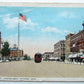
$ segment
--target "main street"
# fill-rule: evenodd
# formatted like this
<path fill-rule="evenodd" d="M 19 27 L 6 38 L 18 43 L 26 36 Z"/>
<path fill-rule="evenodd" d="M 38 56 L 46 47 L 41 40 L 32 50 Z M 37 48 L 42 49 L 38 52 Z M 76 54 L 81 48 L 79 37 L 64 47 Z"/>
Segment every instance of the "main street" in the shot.
<path fill-rule="evenodd" d="M 72 77 L 76 78 L 74 77 L 79 78 L 84 77 L 84 65 L 72 64 L 68 64 L 60 62 L 52 61 L 43 61 L 40 63 L 36 63 L 33 61 L 12 61 L 10 62 L 4 62 L 0 63 L 0 77 L 64 77 L 62 78 L 67 77 Z"/>

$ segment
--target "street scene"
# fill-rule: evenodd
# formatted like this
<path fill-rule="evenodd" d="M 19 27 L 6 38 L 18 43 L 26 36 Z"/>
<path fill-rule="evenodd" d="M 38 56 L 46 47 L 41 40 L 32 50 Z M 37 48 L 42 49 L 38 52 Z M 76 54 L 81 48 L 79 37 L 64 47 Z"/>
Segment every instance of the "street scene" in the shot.
<path fill-rule="evenodd" d="M 44 78 L 42 77 L 47 77 L 52 78 L 50 77 L 61 78 L 83 78 L 84 76 L 84 16 L 83 11 L 84 13 L 84 8 L 62 7 L 64 8 L 60 7 L 10 7 L 0 6 L 0 24 L 1 22 L 0 29 L 0 73 L 0 77 L 39 77 Z"/>

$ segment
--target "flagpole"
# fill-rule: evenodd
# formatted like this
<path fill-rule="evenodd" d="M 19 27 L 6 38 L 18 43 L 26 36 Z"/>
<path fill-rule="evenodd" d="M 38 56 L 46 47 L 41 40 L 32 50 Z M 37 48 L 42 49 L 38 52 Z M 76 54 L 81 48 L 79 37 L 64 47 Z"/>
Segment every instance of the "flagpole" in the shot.
<path fill-rule="evenodd" d="M 18 61 L 19 59 L 19 42 L 20 34 L 19 29 L 20 25 L 19 18 L 18 20 Z"/>
<path fill-rule="evenodd" d="M 20 24 L 19 19 L 21 19 L 25 21 L 26 22 L 27 22 L 26 17 L 27 16 L 25 16 L 20 13 L 19 15 L 18 24 L 18 59 L 20 57 L 19 54 L 19 46 L 20 34 Z"/>

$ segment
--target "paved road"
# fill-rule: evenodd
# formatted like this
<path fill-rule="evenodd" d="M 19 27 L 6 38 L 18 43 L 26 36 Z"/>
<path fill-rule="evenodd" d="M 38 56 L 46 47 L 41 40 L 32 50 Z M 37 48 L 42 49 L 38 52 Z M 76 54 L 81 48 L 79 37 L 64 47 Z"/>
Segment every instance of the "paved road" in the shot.
<path fill-rule="evenodd" d="M 50 62 L 51 61 L 47 62 L 44 61 L 40 63 L 36 63 L 33 61 L 11 61 L 13 62 L 0 63 L 0 77 L 63 77 L 61 78 L 68 77 L 73 77 L 78 78 L 76 77 L 80 78 L 82 77 L 83 79 L 84 75 L 84 65 L 80 65 L 70 64 L 55 62 L 54 61 Z"/>

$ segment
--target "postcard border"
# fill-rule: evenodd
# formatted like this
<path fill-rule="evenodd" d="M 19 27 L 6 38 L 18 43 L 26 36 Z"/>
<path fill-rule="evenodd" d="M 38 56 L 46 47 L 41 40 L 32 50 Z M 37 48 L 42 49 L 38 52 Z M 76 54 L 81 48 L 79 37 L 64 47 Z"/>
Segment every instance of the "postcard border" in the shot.
<path fill-rule="evenodd" d="M 27 7 L 84 7 L 84 3 L 52 3 L 54 2 L 50 3 L 45 3 L 41 2 L 43 3 L 37 2 L 0 2 L 0 6 L 9 6 L 7 7 L 15 6 L 20 7 L 18 6 Z M 36 81 L 43 82 L 41 81 L 46 82 L 51 82 L 49 81 L 54 82 L 84 82 L 84 78 L 34 78 L 30 77 L 32 78 L 20 77 L 0 77 L 0 81 L 11 81 L 15 82 L 16 81 L 25 82 L 27 81 L 38 82 Z"/>

